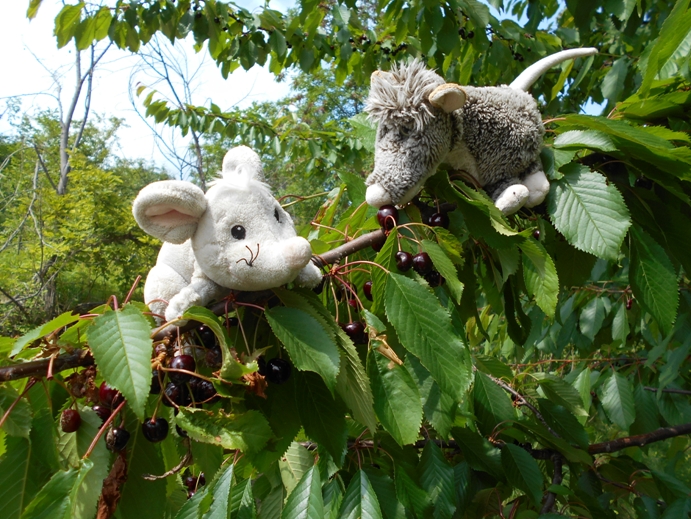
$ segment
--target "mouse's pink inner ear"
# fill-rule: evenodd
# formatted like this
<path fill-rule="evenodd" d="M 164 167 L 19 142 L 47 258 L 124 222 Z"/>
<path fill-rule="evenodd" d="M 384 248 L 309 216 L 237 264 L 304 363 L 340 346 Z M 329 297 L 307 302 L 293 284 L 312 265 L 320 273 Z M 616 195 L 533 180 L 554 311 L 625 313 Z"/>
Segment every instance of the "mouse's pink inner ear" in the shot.
<path fill-rule="evenodd" d="M 152 183 L 141 190 L 133 204 L 133 214 L 140 227 L 149 234 L 162 240 L 172 243 L 182 243 L 194 234 L 199 220 L 206 210 L 207 206 L 205 195 L 201 189 L 189 182 L 171 180 Z"/>
<path fill-rule="evenodd" d="M 185 211 L 181 208 L 168 205 L 159 205 L 146 209 L 145 214 L 153 224 L 168 227 L 177 227 L 179 226 L 198 222 L 199 216 Z"/>

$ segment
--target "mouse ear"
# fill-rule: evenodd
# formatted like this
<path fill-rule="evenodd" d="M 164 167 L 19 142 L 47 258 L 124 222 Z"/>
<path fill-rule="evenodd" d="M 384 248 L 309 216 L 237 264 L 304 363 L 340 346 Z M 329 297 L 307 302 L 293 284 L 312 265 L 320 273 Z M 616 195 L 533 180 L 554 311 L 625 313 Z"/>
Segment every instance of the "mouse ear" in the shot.
<path fill-rule="evenodd" d="M 182 243 L 195 234 L 199 220 L 206 210 L 207 202 L 202 190 L 190 182 L 174 180 L 154 182 L 141 190 L 133 204 L 133 214 L 140 227 L 148 234 L 164 241 L 177 244 Z"/>
<path fill-rule="evenodd" d="M 466 103 L 467 96 L 463 88 L 456 84 L 448 83 L 439 86 L 432 91 L 429 96 L 429 101 L 434 107 L 439 108 L 448 113 L 450 113 L 462 107 Z"/>
<path fill-rule="evenodd" d="M 262 164 L 259 155 L 247 146 L 238 146 L 229 150 L 223 159 L 222 172 L 221 172 L 223 179 L 236 183 L 245 183 L 251 179 L 263 182 L 265 181 Z"/>

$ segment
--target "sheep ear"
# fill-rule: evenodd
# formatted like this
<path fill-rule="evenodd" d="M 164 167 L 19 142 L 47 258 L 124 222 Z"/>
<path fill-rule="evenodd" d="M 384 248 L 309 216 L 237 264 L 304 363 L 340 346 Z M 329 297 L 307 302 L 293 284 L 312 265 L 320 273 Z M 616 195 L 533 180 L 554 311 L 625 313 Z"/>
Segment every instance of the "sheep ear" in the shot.
<path fill-rule="evenodd" d="M 435 107 L 441 109 L 447 113 L 450 113 L 462 107 L 466 103 L 467 96 L 464 90 L 458 85 L 450 83 L 448 84 L 441 85 L 433 90 L 429 96 L 430 103 Z"/>
<path fill-rule="evenodd" d="M 237 183 L 246 183 L 248 180 L 253 179 L 261 182 L 265 181 L 261 160 L 258 154 L 247 146 L 238 146 L 229 150 L 224 157 L 222 168 L 222 175 L 224 179 Z"/>
<path fill-rule="evenodd" d="M 140 227 L 148 234 L 164 241 L 177 244 L 182 243 L 195 234 L 199 220 L 206 210 L 207 202 L 202 190 L 190 182 L 171 180 L 155 182 L 142 189 L 133 203 L 133 214 Z"/>

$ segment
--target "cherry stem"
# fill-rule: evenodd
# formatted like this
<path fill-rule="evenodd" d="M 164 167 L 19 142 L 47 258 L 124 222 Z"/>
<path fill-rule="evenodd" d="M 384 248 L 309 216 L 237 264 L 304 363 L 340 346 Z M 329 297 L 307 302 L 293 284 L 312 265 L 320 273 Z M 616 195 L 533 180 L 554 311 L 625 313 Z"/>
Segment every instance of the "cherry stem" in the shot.
<path fill-rule="evenodd" d="M 357 260 L 348 263 L 342 266 L 336 267 L 335 271 L 337 272 L 341 269 L 343 269 L 350 266 L 358 264 L 364 264 L 373 266 L 382 269 L 387 275 L 391 272 L 381 265 L 377 264 L 377 263 L 365 260 Z"/>
<path fill-rule="evenodd" d="M 142 275 L 138 275 L 133 284 L 125 299 L 123 304 L 127 304 L 132 296 L 141 279 Z"/>
<path fill-rule="evenodd" d="M 126 404 L 126 400 L 123 400 L 103 424 L 94 438 L 88 449 L 84 455 L 82 459 L 88 459 L 95 447 L 98 441 L 101 437 L 109 425 L 113 422 L 115 418 L 120 412 Z"/>
<path fill-rule="evenodd" d="M 37 381 L 38 380 L 34 378 L 32 378 L 27 382 L 26 386 L 22 392 L 9 407 L 0 420 L 0 427 L 1 429 L 9 416 L 20 400 Z"/>

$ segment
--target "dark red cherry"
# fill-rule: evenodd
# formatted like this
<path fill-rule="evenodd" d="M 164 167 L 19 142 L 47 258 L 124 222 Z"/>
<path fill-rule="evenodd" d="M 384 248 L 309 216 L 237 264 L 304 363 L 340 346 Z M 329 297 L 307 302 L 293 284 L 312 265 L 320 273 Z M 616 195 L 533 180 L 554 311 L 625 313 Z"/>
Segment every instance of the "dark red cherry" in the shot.
<path fill-rule="evenodd" d="M 633 298 L 628 298 L 626 302 L 626 308 L 627 310 L 631 310 L 632 306 Z"/>
<path fill-rule="evenodd" d="M 539 229 L 536 229 L 533 233 L 533 238 L 537 240 L 541 240 L 540 239 L 541 234 Z"/>
<path fill-rule="evenodd" d="M 112 388 L 104 381 L 100 386 L 99 391 L 99 399 L 101 404 L 112 409 L 118 406 L 122 402 L 123 398 L 121 394 L 116 389 Z"/>
<path fill-rule="evenodd" d="M 385 242 L 385 240 L 380 240 L 382 241 L 374 241 L 371 243 L 371 247 L 375 252 L 379 252 L 382 249 Z"/>
<path fill-rule="evenodd" d="M 118 452 L 123 450 L 128 442 L 130 437 L 130 433 L 123 428 L 117 428 L 117 427 L 109 430 L 106 436 L 106 446 L 110 451 L 114 452 Z"/>
<path fill-rule="evenodd" d="M 322 294 L 326 281 L 326 276 L 323 276 L 320 282 L 317 286 L 312 289 L 314 293 L 318 294 Z"/>
<path fill-rule="evenodd" d="M 82 422 L 81 417 L 78 411 L 73 409 L 66 409 L 61 413 L 60 423 L 62 431 L 66 433 L 70 433 L 74 432 L 78 430 Z"/>
<path fill-rule="evenodd" d="M 186 487 L 187 487 L 188 491 L 193 492 L 196 490 L 197 484 L 197 478 L 194 476 L 189 476 L 187 477 L 186 477 L 184 482 Z"/>
<path fill-rule="evenodd" d="M 348 304 L 353 310 L 358 311 L 360 310 L 359 304 L 357 300 L 353 298 L 354 299 L 349 299 L 347 302 Z"/>
<path fill-rule="evenodd" d="M 161 388 L 161 381 L 164 377 L 163 373 L 156 370 L 152 370 L 152 380 L 150 390 L 150 394 L 160 394 Z"/>
<path fill-rule="evenodd" d="M 169 429 L 169 424 L 164 418 L 158 417 L 154 419 L 148 418 L 142 423 L 142 433 L 147 440 L 154 443 L 162 441 L 167 437 Z"/>
<path fill-rule="evenodd" d="M 450 223 L 448 215 L 445 213 L 441 212 L 439 213 L 435 213 L 430 216 L 429 221 L 429 225 L 433 227 L 437 227 L 448 228 Z"/>
<path fill-rule="evenodd" d="M 377 213 L 377 219 L 381 227 L 387 231 L 391 230 L 397 225 L 398 217 L 398 211 L 395 206 L 391 205 L 387 205 L 380 207 Z"/>
<path fill-rule="evenodd" d="M 428 273 L 432 271 L 433 267 L 432 261 L 428 254 L 424 252 L 421 252 L 413 257 L 413 269 L 419 274 L 423 276 Z"/>
<path fill-rule="evenodd" d="M 162 401 L 164 405 L 169 407 L 180 406 L 187 406 L 192 402 L 187 387 L 183 384 L 177 384 L 173 382 L 169 382 L 164 389 Z"/>
<path fill-rule="evenodd" d="M 355 344 L 367 344 L 367 338 L 365 332 L 365 326 L 363 322 L 354 321 L 341 326 L 345 332 L 353 342 Z"/>
<path fill-rule="evenodd" d="M 196 371 L 196 363 L 194 359 L 191 355 L 181 355 L 173 358 L 171 361 L 169 367 L 173 369 L 180 369 L 192 372 Z M 173 381 L 181 384 L 190 381 L 193 375 L 173 371 L 169 371 L 168 374 L 169 378 Z"/>
<path fill-rule="evenodd" d="M 365 296 L 369 301 L 373 301 L 372 292 L 372 287 L 373 283 L 370 279 L 370 281 L 366 281 L 363 286 L 363 291 Z"/>
<path fill-rule="evenodd" d="M 105 422 L 110 416 L 112 412 L 110 408 L 102 405 L 94 405 L 93 407 L 93 411 L 101 418 L 102 422 Z"/>
<path fill-rule="evenodd" d="M 217 395 L 214 385 L 209 381 L 198 378 L 193 378 L 190 382 L 190 387 L 194 401 L 197 402 L 205 402 L 210 400 Z"/>
<path fill-rule="evenodd" d="M 445 281 L 443 277 L 435 270 L 433 270 L 424 276 L 425 279 L 431 287 L 437 287 L 442 285 Z"/>
<path fill-rule="evenodd" d="M 215 369 L 221 367 L 222 363 L 222 352 L 220 347 L 215 347 L 207 350 L 205 356 L 206 365 L 210 368 Z"/>
<path fill-rule="evenodd" d="M 410 253 L 403 251 L 398 251 L 395 256 L 396 266 L 397 264 L 397 269 L 401 272 L 405 272 L 409 270 L 413 265 L 413 257 Z"/>
<path fill-rule="evenodd" d="M 289 362 L 281 358 L 273 358 L 266 362 L 265 371 L 265 376 L 267 381 L 274 384 L 283 384 L 289 379 L 292 369 Z"/>
<path fill-rule="evenodd" d="M 234 327 L 238 326 L 239 322 L 239 321 L 237 317 L 227 317 L 225 321 L 225 327 L 227 328 Z"/>
<path fill-rule="evenodd" d="M 188 432 L 183 429 L 179 427 L 180 426 L 176 424 L 176 430 L 177 434 L 181 437 L 186 438 L 188 437 Z"/>
<path fill-rule="evenodd" d="M 217 338 L 214 332 L 206 325 L 202 325 L 198 327 L 196 331 L 200 341 L 205 348 L 212 348 L 218 344 Z"/>

